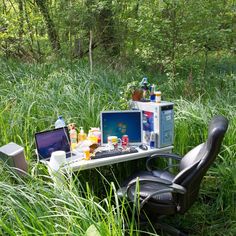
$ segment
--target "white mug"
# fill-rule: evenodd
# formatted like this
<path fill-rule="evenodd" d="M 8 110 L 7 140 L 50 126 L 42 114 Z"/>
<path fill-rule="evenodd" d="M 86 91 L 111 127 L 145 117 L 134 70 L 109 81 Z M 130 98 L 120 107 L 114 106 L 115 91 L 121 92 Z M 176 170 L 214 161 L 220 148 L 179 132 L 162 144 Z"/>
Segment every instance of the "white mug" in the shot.
<path fill-rule="evenodd" d="M 56 152 L 52 152 L 49 164 L 50 168 L 55 171 L 58 171 L 60 167 L 66 163 L 66 155 L 65 151 L 54 151 Z"/>

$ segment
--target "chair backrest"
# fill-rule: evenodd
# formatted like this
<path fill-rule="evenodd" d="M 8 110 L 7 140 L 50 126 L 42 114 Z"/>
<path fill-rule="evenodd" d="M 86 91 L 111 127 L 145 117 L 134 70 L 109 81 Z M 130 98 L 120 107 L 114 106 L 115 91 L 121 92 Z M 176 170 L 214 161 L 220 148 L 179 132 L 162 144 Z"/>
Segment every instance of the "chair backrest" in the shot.
<path fill-rule="evenodd" d="M 180 163 L 180 171 L 175 177 L 173 181 L 175 183 L 181 185 L 185 187 L 187 191 L 184 195 L 178 194 L 177 199 L 179 206 L 179 212 L 183 213 L 187 211 L 195 201 L 198 196 L 201 181 L 206 172 L 215 159 L 219 152 L 224 135 L 227 130 L 228 126 L 228 121 L 225 117 L 221 116 L 214 116 L 209 125 L 208 134 L 208 138 L 206 142 L 199 145 L 186 154 L 182 159 Z"/>

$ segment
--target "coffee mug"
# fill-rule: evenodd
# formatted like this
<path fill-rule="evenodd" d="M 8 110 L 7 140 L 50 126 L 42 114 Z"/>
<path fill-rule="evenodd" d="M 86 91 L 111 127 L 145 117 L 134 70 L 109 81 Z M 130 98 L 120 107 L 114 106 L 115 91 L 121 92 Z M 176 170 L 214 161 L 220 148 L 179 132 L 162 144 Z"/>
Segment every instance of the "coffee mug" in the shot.
<path fill-rule="evenodd" d="M 49 164 L 50 168 L 55 171 L 59 170 L 60 167 L 66 163 L 66 155 L 65 151 L 54 151 L 56 152 L 52 152 Z"/>
<path fill-rule="evenodd" d="M 108 136 L 107 141 L 107 142 L 109 146 L 114 146 L 114 148 L 117 148 L 118 147 L 118 143 L 120 139 L 116 136 Z"/>

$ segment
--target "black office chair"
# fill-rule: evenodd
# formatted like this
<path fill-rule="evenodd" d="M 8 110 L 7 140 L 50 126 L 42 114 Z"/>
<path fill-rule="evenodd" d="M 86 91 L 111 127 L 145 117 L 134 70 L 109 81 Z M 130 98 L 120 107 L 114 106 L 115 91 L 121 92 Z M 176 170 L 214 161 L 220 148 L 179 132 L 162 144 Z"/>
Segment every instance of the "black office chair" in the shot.
<path fill-rule="evenodd" d="M 228 127 L 228 120 L 222 116 L 215 116 L 211 121 L 209 125 L 208 138 L 206 142 L 199 145 L 191 150 L 182 158 L 174 154 L 157 154 L 153 155 L 147 159 L 146 166 L 148 171 L 141 171 L 131 176 L 122 186 L 118 191 L 118 196 L 122 197 L 126 196 L 130 200 L 137 203 L 138 198 L 139 208 L 138 214 L 139 218 L 146 214 L 153 225 L 162 230 L 174 235 L 186 235 L 172 226 L 159 223 L 161 218 L 168 215 L 183 214 L 189 209 L 198 197 L 199 190 L 202 179 L 208 169 L 215 159 L 219 152 L 224 135 Z M 179 171 L 177 175 L 172 174 L 166 170 L 153 170 L 151 165 L 153 160 L 160 157 L 165 158 L 171 158 L 179 161 Z"/>

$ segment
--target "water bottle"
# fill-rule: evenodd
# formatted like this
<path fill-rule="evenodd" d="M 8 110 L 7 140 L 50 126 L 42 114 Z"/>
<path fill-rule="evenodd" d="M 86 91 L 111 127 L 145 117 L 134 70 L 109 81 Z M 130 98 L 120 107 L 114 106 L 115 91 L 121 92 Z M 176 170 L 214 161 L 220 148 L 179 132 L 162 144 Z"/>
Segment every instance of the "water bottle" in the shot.
<path fill-rule="evenodd" d="M 150 88 L 150 100 L 151 102 L 155 102 L 155 85 L 153 84 Z"/>
<path fill-rule="evenodd" d="M 66 126 L 65 122 L 62 117 L 63 116 L 58 116 L 58 118 L 56 122 L 55 123 L 55 128 L 59 128 L 64 127 Z"/>
<path fill-rule="evenodd" d="M 151 149 L 154 148 L 155 148 L 155 133 L 152 131 L 150 135 L 150 143 L 149 144 Z"/>

